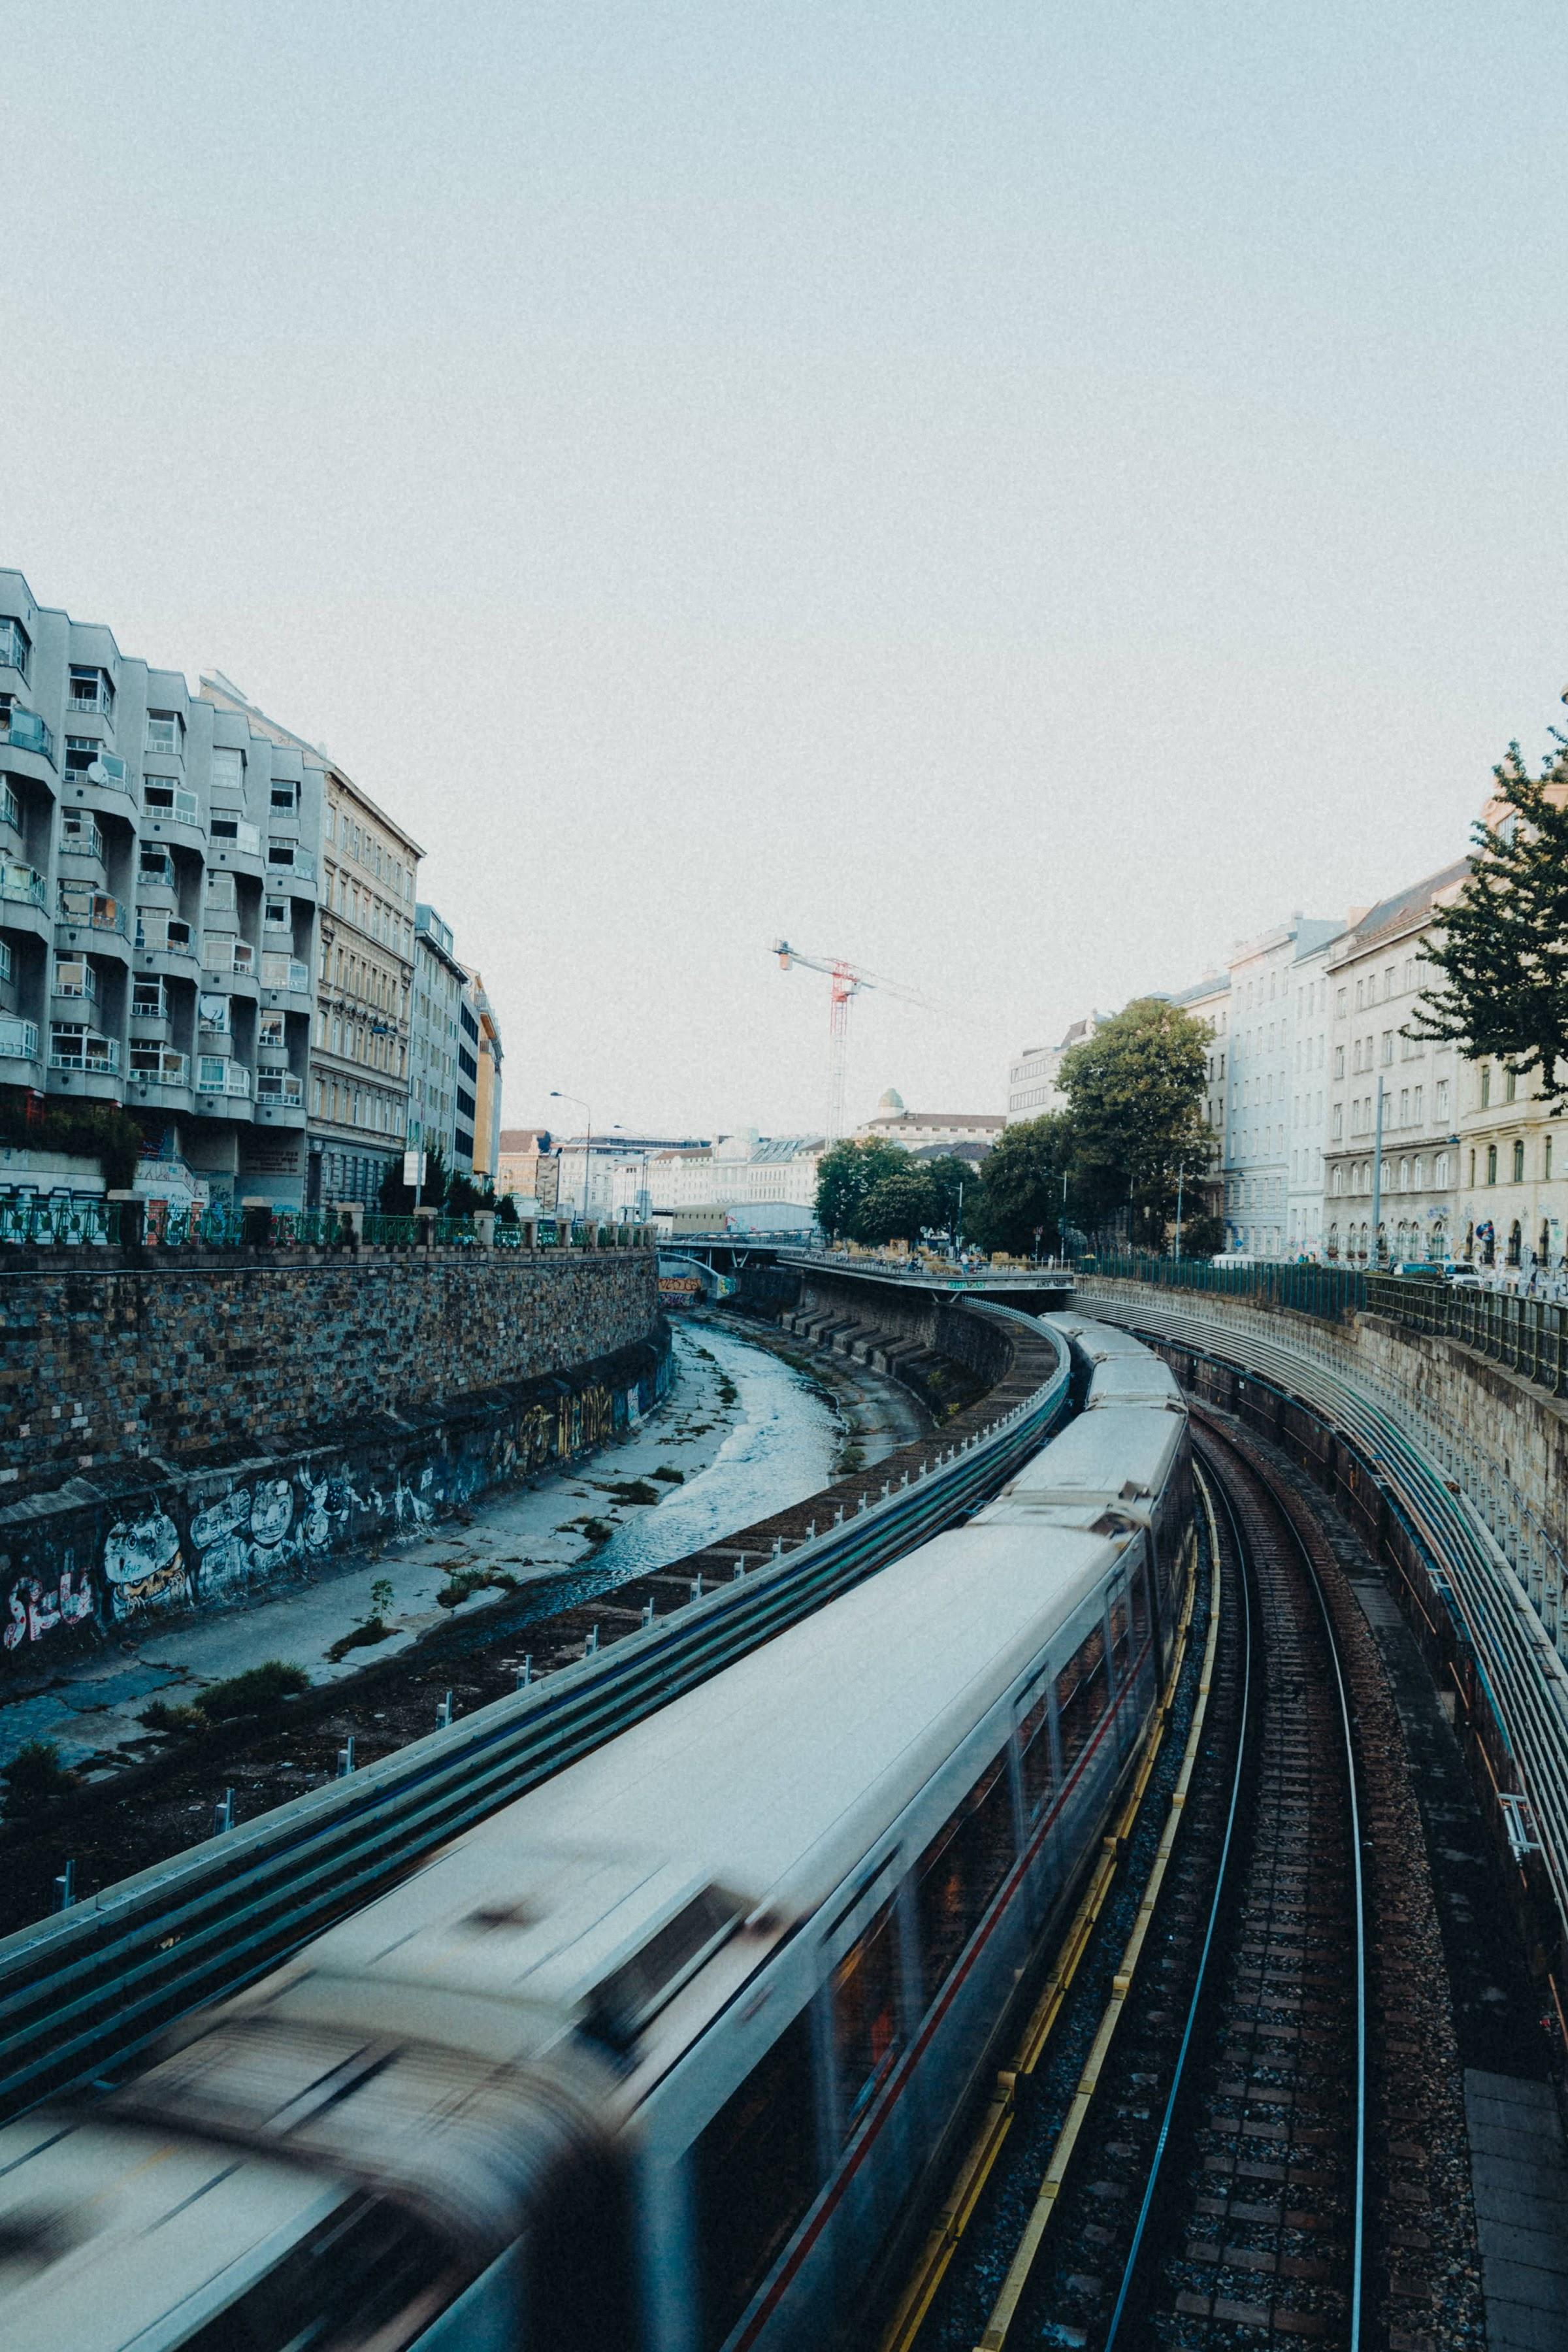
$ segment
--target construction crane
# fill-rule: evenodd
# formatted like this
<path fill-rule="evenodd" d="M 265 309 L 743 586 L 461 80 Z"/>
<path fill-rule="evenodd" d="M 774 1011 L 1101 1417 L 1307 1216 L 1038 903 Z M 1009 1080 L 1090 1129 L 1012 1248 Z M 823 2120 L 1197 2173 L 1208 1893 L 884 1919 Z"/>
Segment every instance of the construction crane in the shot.
<path fill-rule="evenodd" d="M 830 978 L 829 1079 L 827 1139 L 830 1144 L 840 1139 L 844 1132 L 844 1107 L 850 1007 L 856 995 L 865 990 L 879 990 L 933 1011 L 931 1001 L 914 990 L 851 965 L 846 959 L 816 957 L 799 950 L 780 938 L 773 945 L 782 971 L 788 971 L 793 964 L 823 973 Z"/>

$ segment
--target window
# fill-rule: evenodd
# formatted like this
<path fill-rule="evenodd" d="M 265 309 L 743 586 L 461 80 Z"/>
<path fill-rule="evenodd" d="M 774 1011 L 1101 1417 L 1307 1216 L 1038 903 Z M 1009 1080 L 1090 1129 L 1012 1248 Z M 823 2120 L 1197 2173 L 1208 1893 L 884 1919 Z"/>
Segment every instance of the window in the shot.
<path fill-rule="evenodd" d="M 1391 999 L 1396 992 L 1396 968 L 1392 964 L 1385 968 L 1384 975 L 1384 995 L 1385 1001 Z"/>
<path fill-rule="evenodd" d="M 1342 1183 L 1343 1171 L 1342 1164 L 1336 1163 L 1332 1171 L 1331 1187 L 1333 1195 L 1340 1196 L 1343 1188 Z"/>
<path fill-rule="evenodd" d="M 74 711 L 93 711 L 106 716 L 112 715 L 113 688 L 107 672 L 99 667 L 72 665 L 69 671 L 68 706 Z"/>
<path fill-rule="evenodd" d="M 899 1948 L 895 1903 L 889 1899 L 835 1969 L 832 1983 L 833 2035 L 842 2126 L 849 2126 L 873 2093 L 900 2046 L 898 2006 Z"/>
<path fill-rule="evenodd" d="M 717 2352 L 806 2210 L 817 2187 L 816 2125 L 813 2092 L 809 2016 L 796 2019 L 701 2133 L 691 2155 L 701 2294 L 700 2342 L 704 2352 Z"/>
<path fill-rule="evenodd" d="M 1413 1098 L 1413 1112 L 1415 1123 L 1419 1127 L 1425 1123 L 1424 1087 L 1418 1086 L 1414 1088 Z"/>
<path fill-rule="evenodd" d="M 98 992 L 95 968 L 85 959 L 56 958 L 53 992 L 56 995 L 96 999 Z"/>
<path fill-rule="evenodd" d="M 149 709 L 146 724 L 145 747 L 148 751 L 183 756 L 184 723 L 178 713 Z"/>
<path fill-rule="evenodd" d="M 165 1019 L 165 984 L 163 977 L 138 977 L 133 981 L 132 1010 L 132 1018 L 156 1020 Z"/>
<path fill-rule="evenodd" d="M 1026 1696 L 1028 1702 L 1018 1724 L 1018 1743 L 1020 1751 L 1026 1814 L 1032 1821 L 1049 1800 L 1054 1785 L 1054 1773 L 1049 1734 L 1049 1678 L 1043 1675 Z"/>
<path fill-rule="evenodd" d="M 1394 1032 L 1386 1031 L 1382 1034 L 1382 1061 L 1384 1066 L 1392 1066 L 1394 1059 Z"/>
<path fill-rule="evenodd" d="M 1517 1098 L 1517 1074 L 1510 1069 L 1505 1072 L 1505 1100 L 1510 1104 Z"/>
<path fill-rule="evenodd" d="M 201 992 L 198 1000 L 200 1025 L 203 1031 L 212 1034 L 226 1035 L 231 1034 L 230 998 L 222 992 Z"/>
<path fill-rule="evenodd" d="M 1512 1146 L 1512 1181 L 1516 1183 L 1523 1182 L 1525 1172 L 1525 1147 L 1522 1139 L 1516 1139 Z"/>
<path fill-rule="evenodd" d="M 1449 1181 L 1449 1160 L 1447 1153 L 1444 1152 L 1437 1155 L 1435 1164 L 1433 1181 L 1436 1189 L 1446 1189 Z"/>
<path fill-rule="evenodd" d="M 274 811 L 294 813 L 298 804 L 298 785 L 291 781 L 273 779 L 270 792 L 270 806 Z"/>
<path fill-rule="evenodd" d="M 1096 1626 L 1057 1679 L 1057 1698 L 1064 1778 L 1070 1777 L 1106 1707 L 1108 1696 L 1103 1630 Z"/>
<path fill-rule="evenodd" d="M 1489 1186 L 1496 1184 L 1498 1173 L 1498 1150 L 1495 1144 L 1487 1147 L 1486 1162 L 1486 1181 Z"/>
<path fill-rule="evenodd" d="M 1543 1150 L 1543 1179 L 1550 1181 L 1552 1174 L 1552 1148 L 1553 1139 L 1549 1136 L 1545 1139 Z M 9 978 L 8 969 L 3 976 Z"/>
<path fill-rule="evenodd" d="M 259 1015 L 258 1042 L 263 1046 L 283 1048 L 286 1045 L 286 1016 L 281 1011 L 262 1011 Z"/>
<path fill-rule="evenodd" d="M 245 784 L 245 754 L 241 749 L 214 746 L 211 755 L 211 781 L 214 793 L 243 798 Z"/>
<path fill-rule="evenodd" d="M 1408 1088 L 1400 1089 L 1399 1100 L 1398 1123 L 1402 1126 L 1407 1125 L 1409 1121 L 1410 1096 Z"/>
<path fill-rule="evenodd" d="M 0 665 L 7 666 L 18 673 L 26 682 L 28 672 L 31 646 L 27 634 L 19 622 L 13 618 L 0 619 Z"/>
<path fill-rule="evenodd" d="M 1127 1597 L 1123 1594 L 1111 1601 L 1110 1612 L 1111 1644 L 1111 1673 L 1115 1687 L 1120 1690 L 1125 1684 L 1131 1668 L 1131 1654 L 1130 1633 L 1130 1611 Z"/>
<path fill-rule="evenodd" d="M 1331 1118 L 1331 1140 L 1336 1142 L 1343 1139 L 1343 1102 L 1337 1102 L 1332 1106 Z"/>
<path fill-rule="evenodd" d="M 1436 1082 L 1435 1092 L 1435 1113 L 1436 1118 L 1440 1119 L 1447 1118 L 1449 1110 L 1449 1081 L 1446 1079 Z"/>
<path fill-rule="evenodd" d="M 1480 1075 L 1480 1104 L 1483 1108 L 1489 1107 L 1491 1097 L 1491 1068 L 1489 1064 L 1483 1064 Z"/>
<path fill-rule="evenodd" d="M 268 899 L 264 904 L 264 923 L 267 928 L 288 929 L 291 928 L 289 905 L 286 900 Z"/>
<path fill-rule="evenodd" d="M 1345 1075 L 1345 1055 L 1343 1045 L 1335 1047 L 1333 1058 L 1333 1076 L 1337 1079 L 1342 1079 Z"/>
<path fill-rule="evenodd" d="M 916 1899 L 923 1988 L 927 2001 L 933 1998 L 968 1942 L 1014 1858 L 1014 1826 L 1006 1751 L 994 1761 L 925 1850 L 916 1869 Z"/>

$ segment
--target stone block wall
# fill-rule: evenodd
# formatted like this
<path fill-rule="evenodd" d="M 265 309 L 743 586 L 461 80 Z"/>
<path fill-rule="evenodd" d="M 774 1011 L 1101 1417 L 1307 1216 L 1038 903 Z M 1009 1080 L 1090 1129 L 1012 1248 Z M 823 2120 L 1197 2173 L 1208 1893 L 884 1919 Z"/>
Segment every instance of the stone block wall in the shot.
<path fill-rule="evenodd" d="M 176 1466 L 279 1452 L 374 1417 L 418 1411 L 505 1383 L 558 1372 L 650 1338 L 658 1320 L 654 1253 L 643 1250 L 533 1255 L 470 1250 L 434 1255 L 374 1252 L 302 1257 L 212 1253 L 195 1262 L 80 1250 L 58 1255 L 68 1261 L 0 1267 L 0 1493 L 45 1494 L 73 1475 L 149 1456 Z"/>

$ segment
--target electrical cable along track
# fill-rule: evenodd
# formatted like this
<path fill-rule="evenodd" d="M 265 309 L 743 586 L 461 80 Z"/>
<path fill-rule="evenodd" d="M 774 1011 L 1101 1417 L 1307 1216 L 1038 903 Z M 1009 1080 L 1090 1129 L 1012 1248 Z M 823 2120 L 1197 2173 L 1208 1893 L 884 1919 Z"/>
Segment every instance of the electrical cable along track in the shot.
<path fill-rule="evenodd" d="M 1366 1992 L 1359 1805 L 1350 1701 L 1328 1601 L 1308 1545 L 1252 1464 L 1217 1431 L 1194 1427 L 1194 1458 L 1219 1613 L 1168 1832 L 1145 1885 L 1142 1855 L 1130 1869 L 1142 1899 L 1133 1928 L 1109 1906 L 1098 1932 L 1109 1941 L 1058 2017 L 1005 2164 L 998 2166 L 952 2273 L 911 2345 L 925 2352 L 994 2352 L 1048 2344 L 1130 2352 L 1152 2345 L 1189 2347 L 1316 2342 L 1360 2351 L 1366 2122 Z"/>

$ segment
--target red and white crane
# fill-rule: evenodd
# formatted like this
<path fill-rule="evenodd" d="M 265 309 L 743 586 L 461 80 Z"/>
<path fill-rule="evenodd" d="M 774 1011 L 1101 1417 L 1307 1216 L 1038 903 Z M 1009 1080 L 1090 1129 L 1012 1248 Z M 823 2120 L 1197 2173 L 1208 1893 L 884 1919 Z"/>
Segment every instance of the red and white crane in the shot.
<path fill-rule="evenodd" d="M 934 1011 L 931 1001 L 916 991 L 854 966 L 843 958 L 823 958 L 805 953 L 781 938 L 773 944 L 782 970 L 788 971 L 793 964 L 823 973 L 830 978 L 829 1087 L 826 1131 L 828 1143 L 837 1142 L 844 1134 L 844 1106 L 850 1006 L 856 995 L 865 990 L 879 990 Z"/>

